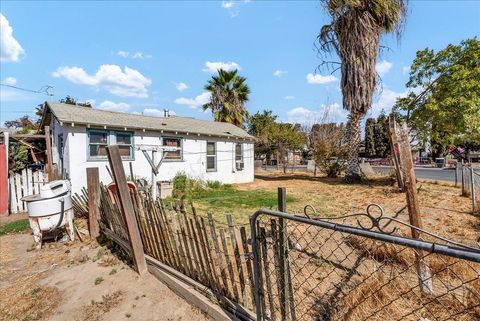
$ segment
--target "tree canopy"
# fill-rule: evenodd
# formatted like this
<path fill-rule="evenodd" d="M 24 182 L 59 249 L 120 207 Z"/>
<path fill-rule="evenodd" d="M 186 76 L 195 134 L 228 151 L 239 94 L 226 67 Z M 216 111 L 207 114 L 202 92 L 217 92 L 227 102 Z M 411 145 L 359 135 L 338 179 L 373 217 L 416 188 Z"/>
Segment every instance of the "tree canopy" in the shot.
<path fill-rule="evenodd" d="M 409 79 L 406 85 L 411 91 L 408 96 L 397 100 L 394 110 L 406 119 L 410 127 L 416 131 L 420 140 L 424 142 L 430 141 L 434 145 L 440 146 L 443 150 L 450 145 L 461 145 L 468 141 L 480 144 L 480 41 L 475 38 L 462 41 L 459 45 L 450 44 L 444 49 L 437 52 L 428 48 L 418 52 L 411 67 Z"/>
<path fill-rule="evenodd" d="M 211 109 L 215 121 L 231 123 L 239 127 L 243 127 L 244 123 L 247 119 L 248 113 L 244 105 L 249 99 L 250 90 L 246 82 L 246 78 L 238 75 L 238 70 L 228 71 L 220 69 L 217 75 L 212 76 L 205 87 L 205 88 L 211 95 L 210 101 L 202 106 L 204 110 Z"/>

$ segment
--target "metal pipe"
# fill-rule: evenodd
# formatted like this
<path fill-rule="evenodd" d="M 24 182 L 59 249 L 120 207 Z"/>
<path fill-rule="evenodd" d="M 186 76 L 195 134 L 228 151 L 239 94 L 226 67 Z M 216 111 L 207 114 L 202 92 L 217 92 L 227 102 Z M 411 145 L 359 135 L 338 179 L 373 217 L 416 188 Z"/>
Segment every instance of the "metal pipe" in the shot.
<path fill-rule="evenodd" d="M 475 182 L 474 184 L 475 179 L 474 170 L 472 165 L 470 165 L 470 174 L 471 188 L 472 206 L 472 213 L 475 214 L 478 212 L 477 209 L 476 199 Z"/>

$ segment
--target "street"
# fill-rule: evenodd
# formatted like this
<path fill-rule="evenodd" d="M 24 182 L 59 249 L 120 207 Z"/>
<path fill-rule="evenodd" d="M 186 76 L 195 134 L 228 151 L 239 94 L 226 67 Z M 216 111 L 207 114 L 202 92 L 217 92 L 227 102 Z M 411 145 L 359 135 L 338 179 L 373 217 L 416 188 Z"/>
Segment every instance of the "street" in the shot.
<path fill-rule="evenodd" d="M 430 168 L 416 167 L 415 170 L 416 177 L 419 179 L 440 180 L 446 181 L 455 182 L 455 170 L 451 169 Z M 393 166 L 372 166 L 375 172 L 382 174 L 388 174 L 389 172 L 394 170 Z"/>

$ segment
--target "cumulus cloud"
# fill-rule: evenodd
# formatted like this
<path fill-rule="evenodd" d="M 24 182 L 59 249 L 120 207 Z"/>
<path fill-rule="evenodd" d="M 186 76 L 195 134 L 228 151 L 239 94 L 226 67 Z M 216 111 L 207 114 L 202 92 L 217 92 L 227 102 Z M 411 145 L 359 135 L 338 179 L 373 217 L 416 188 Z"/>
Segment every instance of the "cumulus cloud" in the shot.
<path fill-rule="evenodd" d="M 377 94 L 373 101 L 371 109 L 369 113 L 371 113 L 371 117 L 377 117 L 383 109 L 388 115 L 390 112 L 398 97 L 407 97 L 408 91 L 401 92 L 397 92 L 388 88 L 384 88 L 382 91 Z"/>
<path fill-rule="evenodd" d="M 5 78 L 2 82 L 7 85 L 13 86 L 16 85 L 17 81 L 17 79 L 13 77 L 8 77 L 6 78 Z"/>
<path fill-rule="evenodd" d="M 189 86 L 187 84 L 183 82 L 178 82 L 180 83 L 174 83 L 177 90 L 181 92 L 189 88 Z"/>
<path fill-rule="evenodd" d="M 123 58 L 142 59 L 149 59 L 153 57 L 152 55 L 143 53 L 141 52 L 130 53 L 130 52 L 122 50 L 118 50 L 117 55 L 123 57 Z"/>
<path fill-rule="evenodd" d="M 347 118 L 347 111 L 342 108 L 340 104 L 337 103 L 327 104 L 328 105 L 323 104 L 318 108 L 313 109 L 307 108 L 302 106 L 294 108 L 287 112 L 287 121 L 293 123 L 297 123 L 310 125 L 316 122 L 323 121 L 334 122 L 338 123 L 345 122 Z"/>
<path fill-rule="evenodd" d="M 235 4 L 234 1 L 222 1 L 221 4 L 222 8 L 224 8 L 228 9 L 233 8 Z"/>
<path fill-rule="evenodd" d="M 287 73 L 287 71 L 279 70 L 275 70 L 273 73 L 274 76 L 279 77 L 280 77 L 286 73 Z"/>
<path fill-rule="evenodd" d="M 239 15 L 240 11 L 240 6 L 241 6 L 250 2 L 250 0 L 236 1 L 228 0 L 230 1 L 222 1 L 221 3 L 221 7 L 227 10 L 232 18 L 233 18 Z"/>
<path fill-rule="evenodd" d="M 122 102 L 116 103 L 112 101 L 108 100 L 105 100 L 96 107 L 99 109 L 110 111 L 112 111 L 125 112 L 129 110 L 131 106 L 127 103 Z"/>
<path fill-rule="evenodd" d="M 221 69 L 228 71 L 231 71 L 236 69 L 239 70 L 241 69 L 240 65 L 235 62 L 213 62 L 207 61 L 205 64 L 205 68 L 202 69 L 202 71 L 212 73 L 217 73 L 218 70 Z"/>
<path fill-rule="evenodd" d="M 7 19 L 4 15 L 0 13 L 0 62 L 15 62 L 19 60 L 24 53 L 24 50 L 17 40 L 13 36 L 13 29 L 10 25 L 9 21 Z"/>
<path fill-rule="evenodd" d="M 164 110 L 153 108 L 145 108 L 142 113 L 142 115 L 148 116 L 163 117 L 164 117 Z M 169 110 L 169 114 L 172 116 L 176 115 L 175 111 Z"/>
<path fill-rule="evenodd" d="M 377 63 L 375 67 L 377 73 L 382 77 L 389 72 L 392 67 L 393 67 L 393 63 L 389 62 L 385 60 L 381 60 L 383 61 Z"/>
<path fill-rule="evenodd" d="M 337 81 L 338 80 L 335 76 L 331 75 L 324 76 L 319 74 L 315 74 L 309 73 L 308 75 L 307 73 L 306 79 L 309 84 L 325 84 Z"/>
<path fill-rule="evenodd" d="M 291 100 L 295 99 L 295 96 L 288 95 L 283 98 L 286 100 Z"/>
<path fill-rule="evenodd" d="M 62 77 L 73 83 L 100 87 L 105 89 L 115 95 L 122 97 L 133 97 L 144 98 L 148 97 L 148 92 L 147 87 L 151 85 L 152 81 L 143 75 L 137 70 L 125 66 L 123 71 L 119 65 L 101 65 L 95 74 L 88 74 L 83 68 L 74 66 L 60 67 L 51 75 L 58 78 Z"/>
<path fill-rule="evenodd" d="M 192 108 L 197 108 L 209 102 L 210 102 L 210 97 L 211 97 L 209 92 L 203 92 L 203 93 L 199 95 L 192 99 L 193 98 L 185 98 L 183 97 L 175 99 L 174 103 L 181 105 L 186 105 Z"/>

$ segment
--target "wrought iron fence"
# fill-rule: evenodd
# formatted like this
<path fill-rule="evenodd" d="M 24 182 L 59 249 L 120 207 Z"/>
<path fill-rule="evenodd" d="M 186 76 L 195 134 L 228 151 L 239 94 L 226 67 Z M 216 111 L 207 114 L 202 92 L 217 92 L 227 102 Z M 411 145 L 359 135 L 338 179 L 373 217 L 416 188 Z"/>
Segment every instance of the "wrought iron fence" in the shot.
<path fill-rule="evenodd" d="M 396 219 L 384 216 L 383 211 L 378 205 L 370 205 L 366 212 L 334 219 L 326 218 L 311 218 L 316 212 L 307 206 L 303 216 L 265 210 L 257 211 L 252 219 L 252 233 L 256 287 L 256 308 L 258 320 L 404 320 L 480 320 L 480 250 L 474 246 L 464 245 L 411 226 Z M 417 229 L 421 239 L 408 238 L 411 229 Z"/>

